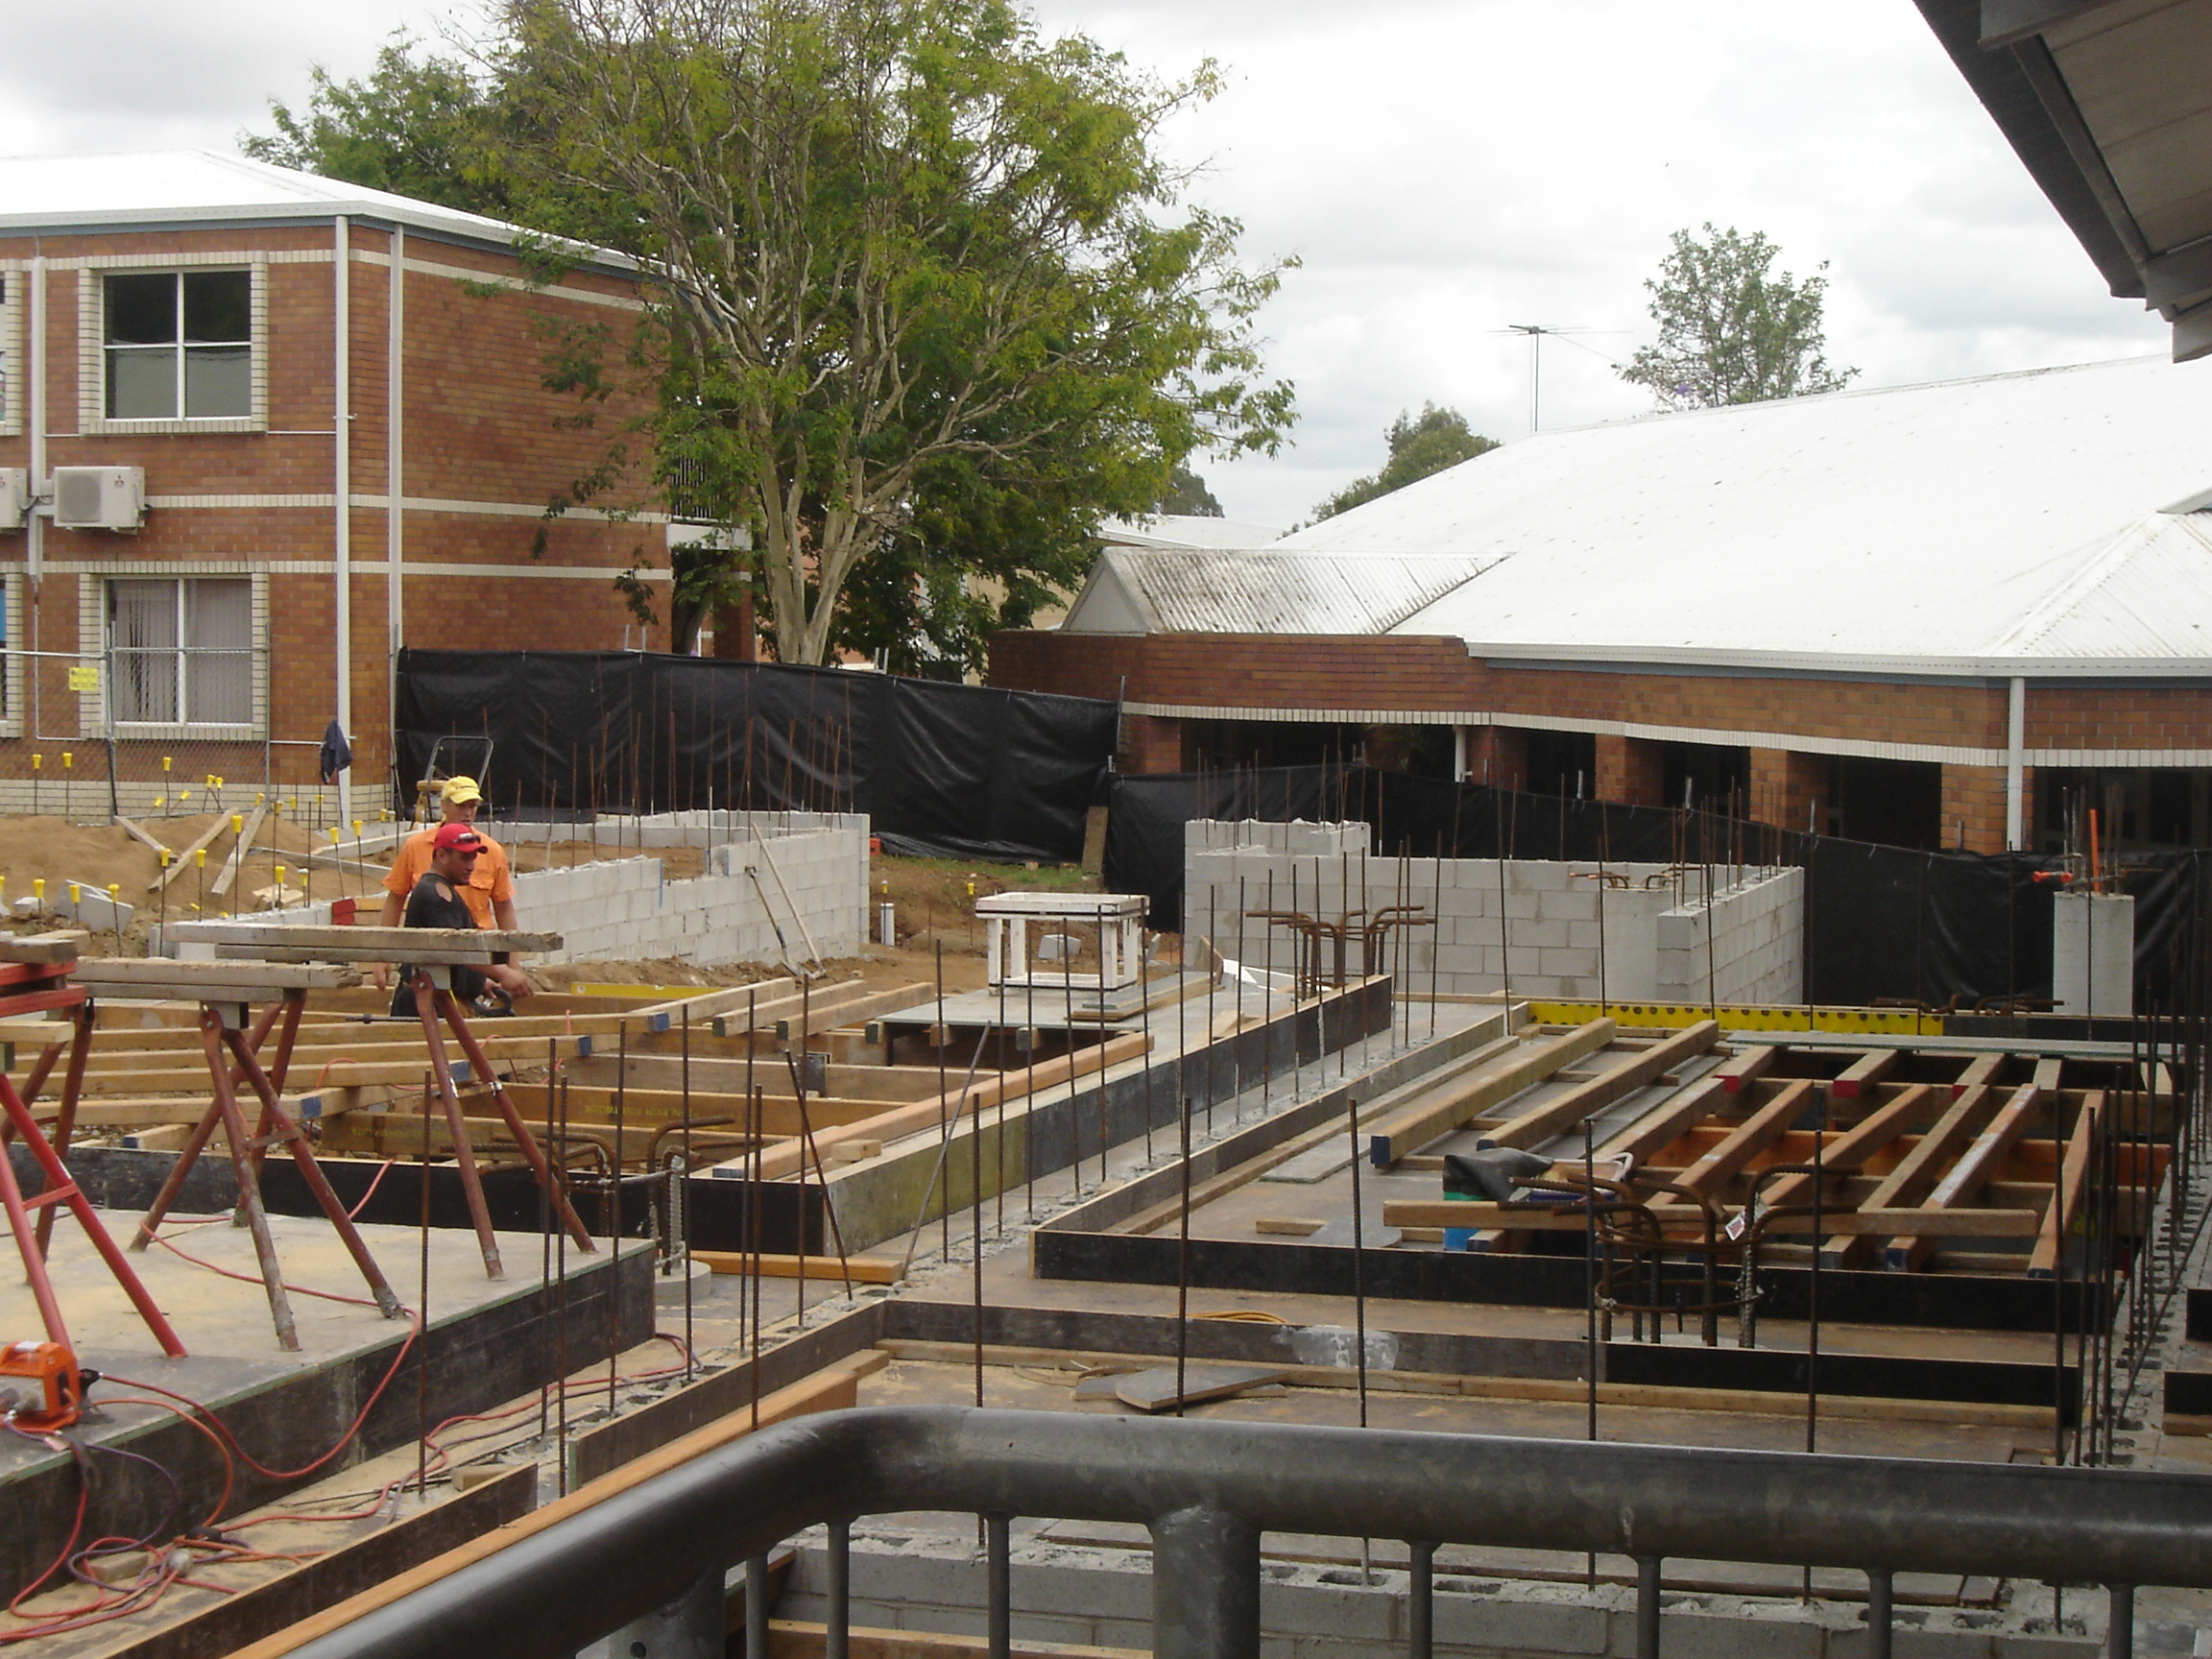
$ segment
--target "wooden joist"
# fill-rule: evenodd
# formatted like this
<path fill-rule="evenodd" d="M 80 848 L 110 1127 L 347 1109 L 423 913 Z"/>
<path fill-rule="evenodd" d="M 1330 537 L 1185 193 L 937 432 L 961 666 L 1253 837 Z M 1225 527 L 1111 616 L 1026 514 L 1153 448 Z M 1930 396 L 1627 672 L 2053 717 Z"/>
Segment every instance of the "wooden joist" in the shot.
<path fill-rule="evenodd" d="M 89 934 L 81 929 L 65 929 L 0 939 L 0 963 L 56 967 L 75 963 Z"/>
<path fill-rule="evenodd" d="M 1770 1070 L 1778 1058 L 1788 1050 L 1778 1046 L 1763 1045 L 1741 1051 L 1733 1058 L 1723 1063 L 1718 1073 L 1721 1088 L 1728 1094 L 1739 1093 Z"/>
<path fill-rule="evenodd" d="M 2104 1104 L 2102 1092 L 2090 1092 L 2084 1097 L 2065 1151 L 2056 1193 L 2029 1259 L 2027 1271 L 2030 1278 L 2052 1278 L 2057 1272 L 2067 1237 L 2080 1219 L 2096 1138 Z"/>
<path fill-rule="evenodd" d="M 1457 1079 L 1440 1089 L 1425 1091 L 1414 1101 L 1375 1123 L 1369 1135 L 1369 1154 L 1376 1166 L 1386 1167 L 1404 1156 L 1454 1131 L 1613 1040 L 1618 1027 L 1611 1018 L 1591 1021 L 1573 1031 L 1524 1046 L 1516 1053 Z"/>
<path fill-rule="evenodd" d="M 2044 1095 L 2032 1082 L 2014 1091 L 1993 1119 L 1937 1183 L 1922 1208 L 1924 1212 L 1941 1212 L 1962 1207 L 1971 1201 L 1995 1173 L 2028 1127 L 2032 1114 Z M 1884 1252 L 1885 1265 L 1895 1271 L 1912 1270 L 1922 1265 L 1933 1249 L 1932 1235 L 1906 1233 L 1890 1239 Z"/>
<path fill-rule="evenodd" d="M 1724 1078 L 1717 1075 L 1704 1078 L 1659 1102 L 1640 1118 L 1615 1134 L 1596 1149 L 1595 1156 L 1600 1160 L 1630 1155 L 1640 1165 L 1648 1163 L 1653 1156 L 1710 1116 L 1726 1089 Z"/>
<path fill-rule="evenodd" d="M 652 1003 L 630 1011 L 632 1017 L 652 1031 L 675 1029 L 683 1023 L 687 1010 L 694 1025 L 709 1023 L 717 1016 L 745 1008 L 750 1000 L 765 1003 L 798 988 L 796 980 L 786 976 L 741 986 L 700 991 L 698 996 Z"/>
<path fill-rule="evenodd" d="M 1866 1090 L 1894 1070 L 1904 1057 L 1901 1050 L 1884 1049 L 1867 1052 L 1853 1062 L 1828 1085 L 1828 1094 L 1832 1099 L 1857 1098 Z"/>
<path fill-rule="evenodd" d="M 1858 1166 L 1865 1157 L 1904 1134 L 1928 1108 L 1934 1090 L 1927 1085 L 1914 1085 L 1900 1091 L 1896 1097 L 1857 1123 L 1820 1142 L 1820 1163 L 1839 1170 Z M 1815 1177 L 1800 1174 L 1784 1176 L 1761 1190 L 1760 1200 L 1766 1207 L 1776 1208 L 1810 1202 Z"/>
<path fill-rule="evenodd" d="M 1997 1104 L 1996 1093 L 1984 1085 L 1960 1094 L 1879 1184 L 1866 1202 L 1872 1209 L 1913 1206 L 1930 1190 L 1949 1164 Z M 1872 1242 L 1862 1235 L 1839 1235 L 1822 1247 L 1821 1263 L 1831 1267 L 1855 1267 L 1873 1250 Z"/>
<path fill-rule="evenodd" d="M 902 1262 L 885 1258 L 852 1255 L 840 1262 L 839 1258 L 782 1254 L 694 1250 L 690 1256 L 718 1275 L 748 1275 L 757 1271 L 762 1278 L 804 1278 L 813 1281 L 841 1281 L 848 1276 L 854 1284 L 892 1285 L 900 1282 Z"/>
<path fill-rule="evenodd" d="M 1582 1232 L 1587 1222 L 1579 1208 L 1570 1205 L 1511 1206 L 1481 1200 L 1386 1200 L 1382 1208 L 1383 1224 L 1392 1227 L 1433 1227 Z M 1929 1216 L 1919 1210 L 1837 1210 L 1819 1217 L 1822 1232 L 1886 1236 L 1902 1226 L 1925 1224 L 1941 1228 L 1950 1236 L 2013 1238 L 2032 1236 L 2043 1218 L 2037 1210 L 1960 1209 Z M 1807 1234 L 1814 1230 L 1814 1216 L 1807 1214 L 1770 1216 L 1763 1230 L 1766 1234 Z M 1693 1212 L 1676 1206 L 1667 1220 L 1679 1234 L 1689 1227 Z"/>
<path fill-rule="evenodd" d="M 818 996 L 804 1013 L 786 1014 L 776 1019 L 774 1029 L 778 1041 L 788 1043 L 821 1034 L 840 1026 L 863 1026 L 880 1017 L 907 1009 L 930 995 L 930 988 L 922 983 L 897 985 L 862 996 L 844 998 L 826 1006 Z M 803 1030 L 803 1021 L 811 1019 L 811 1030 Z"/>
<path fill-rule="evenodd" d="M 1713 1047 L 1719 1038 L 1719 1026 L 1714 1022 L 1705 1020 L 1645 1049 L 1624 1056 L 1585 1082 L 1578 1083 L 1560 1095 L 1522 1113 L 1491 1132 L 1489 1138 L 1501 1146 L 1530 1148 L 1568 1131 L 1585 1118 L 1659 1077 L 1689 1059 Z"/>
<path fill-rule="evenodd" d="M 1726 1184 L 1759 1153 L 1789 1129 L 1805 1109 L 1815 1084 L 1812 1079 L 1793 1079 L 1779 1085 L 1772 1097 L 1684 1172 L 1676 1184 L 1709 1199 L 1717 1199 Z"/>
<path fill-rule="evenodd" d="M 1988 1054 L 1975 1057 L 1962 1070 L 1960 1075 L 1949 1087 L 1952 1099 L 1957 1100 L 1970 1090 L 1993 1085 L 2008 1057 L 2000 1054 Z"/>

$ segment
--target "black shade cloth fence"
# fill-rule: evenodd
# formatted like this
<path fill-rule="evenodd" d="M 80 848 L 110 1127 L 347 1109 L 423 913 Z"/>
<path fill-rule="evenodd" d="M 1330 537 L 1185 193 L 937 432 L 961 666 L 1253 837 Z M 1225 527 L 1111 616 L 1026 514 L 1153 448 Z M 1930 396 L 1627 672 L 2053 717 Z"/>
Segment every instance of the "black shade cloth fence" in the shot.
<path fill-rule="evenodd" d="M 1184 824 L 1190 819 L 1359 819 L 1373 825 L 1376 852 L 1387 855 L 1702 864 L 1781 864 L 1806 869 L 1806 995 L 1816 1003 L 1858 1004 L 1887 1000 L 1958 1007 L 2051 995 L 2054 883 L 2034 879 L 2062 862 L 2039 855 L 1923 852 L 1810 835 L 1711 813 L 1531 795 L 1344 764 L 1115 778 L 1110 784 L 1105 877 L 1109 890 L 1147 894 L 1152 926 L 1181 927 Z M 2137 996 L 2164 997 L 2179 967 L 2175 954 L 2205 895 L 2204 852 L 2184 851 L 2131 859 L 2126 885 L 2135 896 Z"/>
<path fill-rule="evenodd" d="M 408 651 L 397 661 L 394 761 L 397 798 L 410 799 L 441 735 L 488 735 L 493 743 L 485 794 L 495 816 L 521 817 L 727 807 L 866 812 L 887 850 L 911 855 L 1068 861 L 1081 856 L 1087 809 L 1097 800 L 1115 751 L 1118 711 L 1112 702 L 939 683 L 874 673 L 636 653 Z"/>

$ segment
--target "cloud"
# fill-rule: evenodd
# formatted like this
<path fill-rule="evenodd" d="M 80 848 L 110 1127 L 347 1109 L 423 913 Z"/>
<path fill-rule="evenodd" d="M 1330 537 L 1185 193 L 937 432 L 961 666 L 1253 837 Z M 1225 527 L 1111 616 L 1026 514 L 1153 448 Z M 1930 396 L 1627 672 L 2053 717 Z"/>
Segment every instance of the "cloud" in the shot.
<path fill-rule="evenodd" d="M 1769 232 L 1799 275 L 1828 262 L 1830 359 L 1863 369 L 1862 386 L 1899 383 L 2162 350 L 2163 327 L 2104 287 L 1907 0 L 1871 0 L 1844 9 L 1730 0 L 1661 7 L 1645 0 L 1376 0 L 1354 11 L 1316 0 L 1041 0 L 1044 33 L 1085 32 L 1168 80 L 1212 58 L 1223 66 L 1222 96 L 1174 121 L 1163 138 L 1178 160 L 1200 167 L 1192 198 L 1243 221 L 1251 258 L 1303 257 L 1261 320 L 1275 372 L 1296 381 L 1304 416 L 1295 446 L 1274 460 L 1200 463 L 1232 516 L 1286 525 L 1383 458 L 1382 430 L 1399 411 L 1431 400 L 1459 407 L 1477 429 L 1508 441 L 1528 430 L 1531 349 L 1508 323 L 1589 328 L 1542 347 L 1542 419 L 1546 427 L 1632 417 L 1650 405 L 1607 367 L 1649 335 L 1643 288 L 1675 228 L 1711 222 Z M 420 0 L 231 0 L 197 9 L 156 0 L 84 0 L 23 12 L 0 67 L 0 150 L 16 153 L 233 144 L 239 131 L 267 128 L 267 100 L 302 100 L 310 62 L 358 76 L 394 28 L 434 36 L 450 8 Z"/>

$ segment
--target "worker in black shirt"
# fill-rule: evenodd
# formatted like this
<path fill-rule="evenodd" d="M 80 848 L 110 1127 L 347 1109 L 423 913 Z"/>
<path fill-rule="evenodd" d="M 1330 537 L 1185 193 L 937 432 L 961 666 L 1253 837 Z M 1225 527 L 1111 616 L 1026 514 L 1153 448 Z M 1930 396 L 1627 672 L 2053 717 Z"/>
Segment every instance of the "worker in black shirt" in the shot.
<path fill-rule="evenodd" d="M 485 843 L 469 825 L 458 822 L 442 825 L 435 833 L 429 866 L 407 897 L 402 926 L 412 928 L 474 929 L 477 923 L 458 890 L 466 886 Z M 464 1003 L 472 1003 L 485 987 L 485 975 L 474 968 L 457 965 L 450 968 L 452 993 Z M 392 1012 L 397 1016 L 416 1012 L 410 980 L 403 976 L 395 991 Z"/>

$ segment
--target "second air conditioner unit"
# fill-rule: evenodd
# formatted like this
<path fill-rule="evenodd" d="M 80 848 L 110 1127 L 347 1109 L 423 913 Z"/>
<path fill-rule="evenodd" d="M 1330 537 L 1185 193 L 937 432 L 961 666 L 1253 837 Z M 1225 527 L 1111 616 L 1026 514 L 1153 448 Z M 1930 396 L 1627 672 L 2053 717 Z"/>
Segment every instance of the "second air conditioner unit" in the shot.
<path fill-rule="evenodd" d="M 0 469 L 0 530 L 14 530 L 24 527 L 31 506 L 29 477 L 25 469 Z"/>
<path fill-rule="evenodd" d="M 52 509 L 54 522 L 59 528 L 133 531 L 141 527 L 146 510 L 143 468 L 131 467 L 66 467 L 54 469 Z"/>

